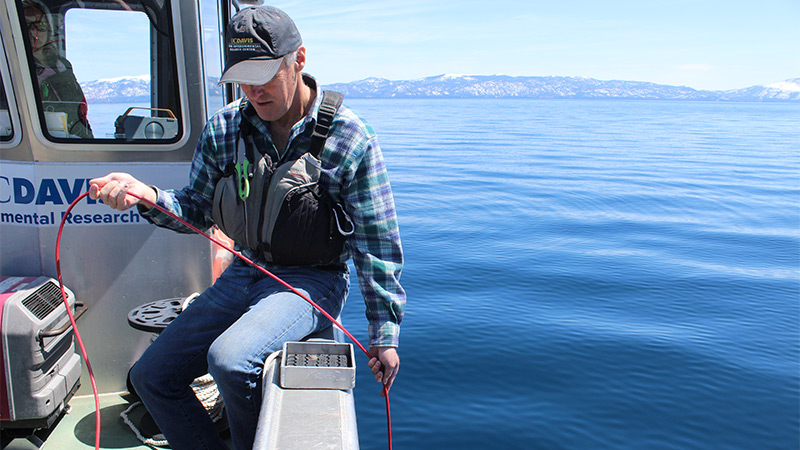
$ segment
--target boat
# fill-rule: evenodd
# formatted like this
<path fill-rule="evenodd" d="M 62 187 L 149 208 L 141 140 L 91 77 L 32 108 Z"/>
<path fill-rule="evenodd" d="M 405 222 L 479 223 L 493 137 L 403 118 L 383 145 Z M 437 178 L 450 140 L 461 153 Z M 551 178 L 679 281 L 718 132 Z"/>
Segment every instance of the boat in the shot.
<path fill-rule="evenodd" d="M 135 397 L 127 383 L 128 371 L 161 328 L 190 304 L 192 296 L 210 285 L 233 256 L 199 235 L 184 235 L 149 225 L 134 208 L 120 213 L 84 196 L 67 215 L 68 206 L 87 190 L 89 179 L 119 170 L 165 188 L 179 188 L 186 183 L 196 142 L 210 114 L 242 94 L 233 86 L 217 87 L 223 60 L 222 38 L 228 19 L 241 8 L 257 3 L 231 0 L 6 0 L 0 7 L 0 89 L 0 349 L 0 421 L 3 450 L 38 449 L 52 450 L 96 448 L 95 395 L 66 310 L 71 309 L 89 357 L 97 387 L 101 425 L 98 448 L 147 449 L 149 436 L 136 436 L 145 424 L 124 422 L 121 412 L 132 422 L 145 419 L 147 410 L 135 408 Z M 288 349 L 269 361 L 264 371 L 264 397 L 255 448 L 359 448 L 353 394 L 352 346 L 332 327 L 299 343 L 301 352 L 315 358 L 331 354 L 344 361 L 343 366 L 310 367 L 291 363 Z M 137 78 L 120 78 L 110 92 L 90 92 L 83 74 L 112 65 L 135 67 Z M 59 223 L 65 223 L 60 249 L 60 263 L 67 302 L 63 302 L 57 277 L 55 252 Z M 225 244 L 225 235 L 213 234 Z"/>

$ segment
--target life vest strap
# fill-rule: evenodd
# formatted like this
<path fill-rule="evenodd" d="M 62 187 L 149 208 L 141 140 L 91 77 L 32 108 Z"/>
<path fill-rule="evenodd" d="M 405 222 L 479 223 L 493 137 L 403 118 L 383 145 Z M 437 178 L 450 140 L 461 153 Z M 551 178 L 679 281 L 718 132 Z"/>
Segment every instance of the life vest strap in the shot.
<path fill-rule="evenodd" d="M 319 158 L 332 124 L 335 115 L 342 103 L 344 98 L 343 94 L 333 91 L 323 91 L 323 97 L 319 108 L 315 126 L 312 134 L 309 153 L 316 158 Z"/>

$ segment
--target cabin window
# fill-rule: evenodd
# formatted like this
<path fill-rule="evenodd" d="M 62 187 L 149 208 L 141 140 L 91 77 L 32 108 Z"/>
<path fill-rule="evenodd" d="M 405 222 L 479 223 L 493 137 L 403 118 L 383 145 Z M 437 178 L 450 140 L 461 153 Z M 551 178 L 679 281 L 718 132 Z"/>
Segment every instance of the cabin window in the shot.
<path fill-rule="evenodd" d="M 13 92 L 10 81 L 7 62 L 4 52 L 0 52 L 0 143 L 4 147 L 13 146 L 18 140 L 18 133 L 15 133 L 14 125 L 17 120 L 16 110 L 15 112 L 16 105 L 14 99 L 11 95 Z M 0 43 L 4 47 L 2 36 L 0 36 Z"/>
<path fill-rule="evenodd" d="M 222 71 L 222 35 L 220 25 L 220 19 L 219 4 L 217 0 L 201 0 L 201 18 L 204 71 L 205 72 L 206 112 L 208 118 L 225 105 L 222 86 L 218 86 Z"/>
<path fill-rule="evenodd" d="M 0 142 L 8 142 L 12 140 L 14 136 L 13 123 L 12 125 L 9 101 L 6 92 L 6 77 L 0 72 Z"/>
<path fill-rule="evenodd" d="M 168 0 L 117 0 L 110 2 L 75 0 L 17 0 L 20 22 L 27 38 L 26 47 L 42 131 L 46 138 L 56 142 L 88 144 L 97 143 L 139 144 L 176 142 L 182 133 L 170 5 Z"/>

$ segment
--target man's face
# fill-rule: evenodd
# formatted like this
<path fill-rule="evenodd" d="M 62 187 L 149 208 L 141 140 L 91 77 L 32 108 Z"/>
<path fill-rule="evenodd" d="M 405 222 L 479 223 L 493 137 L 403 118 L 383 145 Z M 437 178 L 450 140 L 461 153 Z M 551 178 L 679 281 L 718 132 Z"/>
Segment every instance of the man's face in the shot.
<path fill-rule="evenodd" d="M 51 40 L 49 24 L 45 15 L 40 9 L 28 6 L 24 10 L 26 23 L 28 27 L 28 32 L 34 55 L 41 59 L 43 55 L 41 54 L 46 47 L 52 44 Z"/>
<path fill-rule="evenodd" d="M 293 103 L 297 85 L 297 78 L 299 74 L 296 63 L 293 63 L 288 66 L 284 63 L 274 77 L 267 83 L 263 85 L 240 85 L 242 90 L 252 104 L 260 118 L 266 121 L 275 121 L 284 117 L 289 110 Z"/>

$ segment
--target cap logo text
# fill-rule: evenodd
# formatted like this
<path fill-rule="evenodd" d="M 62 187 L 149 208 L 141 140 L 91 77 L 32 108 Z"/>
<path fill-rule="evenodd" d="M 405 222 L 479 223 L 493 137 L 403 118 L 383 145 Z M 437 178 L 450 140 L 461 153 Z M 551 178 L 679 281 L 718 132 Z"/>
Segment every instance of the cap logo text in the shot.
<path fill-rule="evenodd" d="M 242 38 L 232 38 L 230 42 L 230 43 L 235 45 L 238 44 L 250 44 L 254 43 L 254 39 L 251 37 L 246 37 Z"/>

